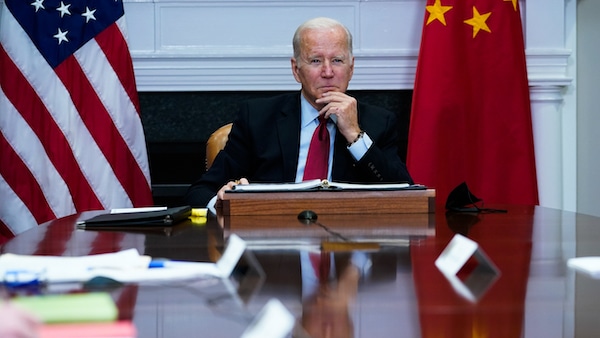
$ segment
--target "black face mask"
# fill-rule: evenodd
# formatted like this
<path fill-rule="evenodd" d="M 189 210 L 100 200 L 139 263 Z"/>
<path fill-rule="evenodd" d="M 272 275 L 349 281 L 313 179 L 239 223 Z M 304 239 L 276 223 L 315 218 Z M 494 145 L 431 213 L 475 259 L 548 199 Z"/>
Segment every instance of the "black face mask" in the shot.
<path fill-rule="evenodd" d="M 482 200 L 473 194 L 469 189 L 466 183 L 467 182 L 463 182 L 451 191 L 447 199 L 445 207 L 449 212 L 453 211 L 458 212 L 506 212 L 506 210 L 498 209 L 481 208 L 477 204 L 478 202 L 482 202 Z"/>
<path fill-rule="evenodd" d="M 472 194 L 467 186 L 466 182 L 462 182 L 462 183 L 452 190 L 448 196 L 445 206 L 447 210 L 454 211 L 466 212 L 471 211 L 476 212 L 478 207 L 474 204 L 481 201 L 481 199 Z"/>

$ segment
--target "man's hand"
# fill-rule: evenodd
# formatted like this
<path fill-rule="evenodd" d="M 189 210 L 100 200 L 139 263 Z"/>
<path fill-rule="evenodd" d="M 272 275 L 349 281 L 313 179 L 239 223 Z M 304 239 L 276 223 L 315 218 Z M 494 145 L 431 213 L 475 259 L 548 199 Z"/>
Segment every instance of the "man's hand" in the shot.
<path fill-rule="evenodd" d="M 316 100 L 316 103 L 326 105 L 318 112 L 325 115 L 323 116 L 328 119 L 331 115 L 335 115 L 337 118 L 337 127 L 339 131 L 349 143 L 355 140 L 361 131 L 360 127 L 358 123 L 357 100 L 353 97 L 341 92 L 325 92 L 322 97 Z"/>
<path fill-rule="evenodd" d="M 249 184 L 249 181 L 245 178 L 241 178 L 241 179 L 234 181 L 230 181 L 226 184 L 218 191 L 217 196 L 217 203 L 224 198 L 224 194 L 226 190 L 232 190 L 235 185 L 242 184 Z"/>

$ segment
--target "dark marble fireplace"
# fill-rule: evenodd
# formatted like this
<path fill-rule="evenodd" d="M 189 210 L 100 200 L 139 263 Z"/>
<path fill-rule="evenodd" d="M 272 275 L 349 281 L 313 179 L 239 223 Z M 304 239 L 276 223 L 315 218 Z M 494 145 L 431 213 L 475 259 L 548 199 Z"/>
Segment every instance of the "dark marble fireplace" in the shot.
<path fill-rule="evenodd" d="M 248 99 L 275 95 L 281 92 L 139 92 L 142 118 L 148 149 L 154 199 L 155 205 L 181 205 L 180 198 L 189 184 L 201 176 L 204 172 L 205 144 L 210 134 L 220 126 L 232 121 L 237 111 L 239 103 Z M 399 152 L 401 157 L 405 159 L 412 90 L 379 90 L 377 91 L 354 91 L 349 93 L 362 101 L 381 106 L 397 113 L 400 121 L 399 132 L 400 136 Z"/>

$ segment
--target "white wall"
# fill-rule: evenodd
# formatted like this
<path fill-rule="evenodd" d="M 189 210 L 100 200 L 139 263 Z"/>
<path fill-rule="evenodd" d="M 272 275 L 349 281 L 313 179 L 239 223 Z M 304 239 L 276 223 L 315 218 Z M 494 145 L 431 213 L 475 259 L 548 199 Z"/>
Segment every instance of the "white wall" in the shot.
<path fill-rule="evenodd" d="M 300 88 L 291 75 L 290 58 L 292 52 L 291 39 L 296 27 L 305 20 L 318 16 L 329 16 L 344 22 L 353 33 L 357 63 L 351 89 L 412 89 L 424 12 L 425 0 L 377 0 L 373 1 L 347 0 L 258 1 L 206 0 L 125 0 L 126 12 L 131 46 L 140 91 L 163 90 L 290 90 Z"/>
<path fill-rule="evenodd" d="M 600 137 L 599 133 L 600 127 L 600 108 L 597 101 L 600 90 L 600 39 L 598 35 L 600 31 L 600 0 L 579 0 L 577 8 L 577 98 L 577 175 L 578 179 L 577 190 L 577 210 L 583 213 L 600 216 Z"/>

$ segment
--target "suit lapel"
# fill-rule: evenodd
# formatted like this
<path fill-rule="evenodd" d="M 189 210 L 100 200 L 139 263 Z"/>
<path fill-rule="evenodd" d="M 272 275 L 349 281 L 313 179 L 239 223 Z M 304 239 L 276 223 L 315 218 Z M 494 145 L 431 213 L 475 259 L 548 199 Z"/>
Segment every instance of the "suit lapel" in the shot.
<path fill-rule="evenodd" d="M 281 106 L 281 113 L 277 121 L 278 134 L 279 138 L 279 145 L 282 153 L 283 161 L 283 170 L 284 180 L 293 182 L 295 180 L 297 167 L 297 163 L 299 151 L 300 115 L 300 92 L 296 95 L 290 96 L 290 99 Z"/>
<path fill-rule="evenodd" d="M 334 144 L 334 150 L 332 168 L 332 180 L 337 181 L 341 181 L 345 180 L 348 173 L 345 171 L 349 168 L 348 159 L 346 147 L 346 142 L 342 135 L 338 132 L 336 132 L 336 136 Z"/>
<path fill-rule="evenodd" d="M 295 181 L 299 151 L 300 129 L 300 91 L 296 95 L 290 96 L 288 100 L 281 106 L 281 112 L 277 120 L 277 125 L 279 144 L 282 153 L 283 161 L 283 177 L 285 181 Z M 336 131 L 336 136 L 334 144 L 334 154 L 332 168 L 332 180 L 350 180 L 347 170 L 352 164 L 348 161 L 352 161 L 351 156 L 346 149 L 346 141 L 340 133 Z M 359 124 L 361 116 L 359 108 Z"/>

